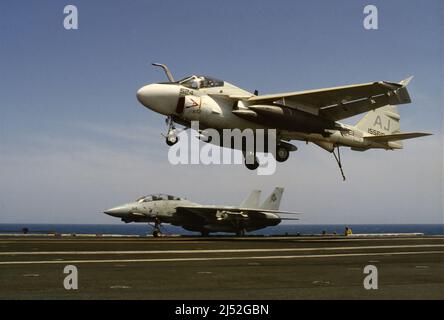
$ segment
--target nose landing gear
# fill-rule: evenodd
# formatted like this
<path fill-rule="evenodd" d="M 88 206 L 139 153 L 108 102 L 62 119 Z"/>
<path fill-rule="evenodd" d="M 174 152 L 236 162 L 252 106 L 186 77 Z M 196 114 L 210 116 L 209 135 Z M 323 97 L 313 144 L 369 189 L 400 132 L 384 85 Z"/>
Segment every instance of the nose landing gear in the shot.
<path fill-rule="evenodd" d="M 162 135 L 164 136 L 166 140 L 166 144 L 171 147 L 172 146 L 173 146 L 179 142 L 179 138 L 177 135 L 176 129 L 174 125 L 174 122 L 171 116 L 166 119 L 166 123 L 168 127 L 168 130 L 166 135 Z"/>
<path fill-rule="evenodd" d="M 153 234 L 152 232 L 153 237 L 157 238 L 163 235 L 162 234 L 160 227 L 161 229 L 161 222 L 157 217 L 154 222 L 154 227 Z"/>
<path fill-rule="evenodd" d="M 172 146 L 173 146 L 178 143 L 179 140 L 177 136 L 173 134 L 168 134 L 168 136 L 166 138 L 166 144 L 171 147 Z"/>

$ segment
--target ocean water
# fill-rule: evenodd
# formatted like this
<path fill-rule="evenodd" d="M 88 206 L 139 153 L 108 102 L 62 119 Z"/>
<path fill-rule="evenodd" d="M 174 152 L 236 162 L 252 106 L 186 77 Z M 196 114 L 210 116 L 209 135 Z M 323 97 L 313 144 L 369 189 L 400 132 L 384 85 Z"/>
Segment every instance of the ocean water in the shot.
<path fill-rule="evenodd" d="M 56 233 L 79 234 L 99 234 L 104 235 L 109 234 L 132 235 L 146 235 L 152 233 L 152 228 L 145 224 L 137 224 L 91 225 L 87 224 L 83 225 L 73 224 L 0 224 L 0 234 L 9 233 L 22 233 L 23 229 L 27 228 L 30 233 Z M 397 224 L 369 224 L 367 225 L 347 225 L 352 229 L 354 233 L 423 233 L 426 235 L 444 235 L 444 224 L 411 224 L 407 225 Z M 312 225 L 297 224 L 293 225 L 283 225 L 267 228 L 250 233 L 250 235 L 294 235 L 298 234 L 303 235 L 307 235 L 320 234 L 324 231 L 329 234 L 343 234 L 345 229 L 346 225 Z M 198 233 L 193 233 L 178 227 L 166 225 L 162 227 L 162 231 L 169 234 L 198 235 Z"/>

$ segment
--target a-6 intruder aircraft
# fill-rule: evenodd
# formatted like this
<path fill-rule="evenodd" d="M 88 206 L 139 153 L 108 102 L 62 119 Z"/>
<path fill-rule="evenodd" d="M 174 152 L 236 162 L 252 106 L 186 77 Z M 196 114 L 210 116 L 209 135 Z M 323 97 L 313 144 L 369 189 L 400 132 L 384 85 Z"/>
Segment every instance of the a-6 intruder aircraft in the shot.
<path fill-rule="evenodd" d="M 154 224 L 154 229 L 153 236 L 158 237 L 161 233 L 160 229 L 161 223 L 167 223 L 178 226 L 190 231 L 199 232 L 204 236 L 208 236 L 212 232 L 220 232 L 235 233 L 239 236 L 245 235 L 245 232 L 257 230 L 271 226 L 276 226 L 283 220 L 299 220 L 293 217 L 298 213 L 279 211 L 279 207 L 284 190 L 284 188 L 276 188 L 270 196 L 259 207 L 259 200 L 261 191 L 255 190 L 241 203 L 239 207 L 221 206 L 207 206 L 194 203 L 182 198 L 168 195 L 151 195 L 142 197 L 133 202 L 116 207 L 105 211 L 104 213 L 114 217 L 119 218 L 126 223 L 135 222 L 146 222 Z"/>
<path fill-rule="evenodd" d="M 146 107 L 156 112 L 167 116 L 168 130 L 166 140 L 168 145 L 174 145 L 178 140 L 174 122 L 189 128 L 192 121 L 199 121 L 200 129 L 211 128 L 218 130 L 229 129 L 277 129 L 277 148 L 275 157 L 278 162 L 285 162 L 289 157 L 290 152 L 298 149 L 288 141 L 297 140 L 311 142 L 334 154 L 343 176 L 339 147 L 344 146 L 356 151 L 365 151 L 371 149 L 382 149 L 391 150 L 403 148 L 402 140 L 430 135 L 426 133 L 400 133 L 400 116 L 395 106 L 412 102 L 406 87 L 412 78 L 396 83 L 382 81 L 323 89 L 266 95 L 253 94 L 224 81 L 209 77 L 194 75 L 176 82 L 166 65 L 153 64 L 164 69 L 170 82 L 149 85 L 142 87 L 137 93 L 138 100 Z M 343 124 L 338 121 L 368 112 L 355 126 Z M 254 171 L 259 165 L 256 156 L 254 161 L 246 161 L 246 166 Z"/>

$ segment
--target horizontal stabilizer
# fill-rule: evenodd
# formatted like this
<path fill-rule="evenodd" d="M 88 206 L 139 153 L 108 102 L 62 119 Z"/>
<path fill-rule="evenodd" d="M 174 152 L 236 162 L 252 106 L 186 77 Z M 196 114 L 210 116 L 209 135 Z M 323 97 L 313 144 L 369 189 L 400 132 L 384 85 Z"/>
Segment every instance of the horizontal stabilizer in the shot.
<path fill-rule="evenodd" d="M 275 211 L 271 210 L 267 211 L 262 210 L 262 212 L 278 213 L 280 215 L 301 215 L 305 213 L 299 212 L 295 212 L 279 211 Z"/>
<path fill-rule="evenodd" d="M 433 135 L 429 133 L 400 133 L 398 134 L 393 134 L 387 135 L 375 136 L 365 137 L 366 140 L 376 142 L 384 142 L 397 141 L 410 139 Z"/>

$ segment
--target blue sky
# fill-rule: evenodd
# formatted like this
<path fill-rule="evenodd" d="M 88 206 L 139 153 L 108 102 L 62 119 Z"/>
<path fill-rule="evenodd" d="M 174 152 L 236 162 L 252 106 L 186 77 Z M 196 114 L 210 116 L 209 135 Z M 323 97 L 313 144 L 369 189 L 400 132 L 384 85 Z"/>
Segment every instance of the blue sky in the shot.
<path fill-rule="evenodd" d="M 443 222 L 442 156 L 442 142 L 444 70 L 443 56 L 444 6 L 442 1 L 257 1 L 194 1 L 188 2 L 166 1 L 8 1 L 0 2 L 0 213 L 0 222 L 73 222 L 82 223 L 113 222 L 100 214 L 103 209 L 146 193 L 164 192 L 187 196 L 193 200 L 205 203 L 236 204 L 253 188 L 263 188 L 267 193 L 277 184 L 287 188 L 283 208 L 307 212 L 304 223 L 396 223 Z M 164 74 L 148 65 L 152 62 L 167 63 L 177 78 L 196 73 L 216 76 L 251 91 L 257 89 L 262 93 L 284 92 L 380 80 L 398 81 L 412 74 L 416 77 L 409 87 L 414 103 L 401 107 L 402 127 L 405 131 L 426 131 L 436 133 L 433 137 L 407 142 L 405 150 L 392 153 L 373 151 L 362 154 L 345 151 L 344 166 L 350 180 L 343 184 L 330 154 L 311 146 L 300 145 L 300 150 L 270 178 L 258 177 L 241 167 L 170 166 L 167 161 L 167 150 L 160 136 L 164 129 L 164 118 L 141 107 L 134 96 L 137 89 L 145 84 L 164 81 Z M 79 9 L 79 31 L 66 31 L 63 27 L 63 6 L 74 3 Z M 379 30 L 369 31 L 363 28 L 363 7 L 373 3 L 379 8 Z"/>

